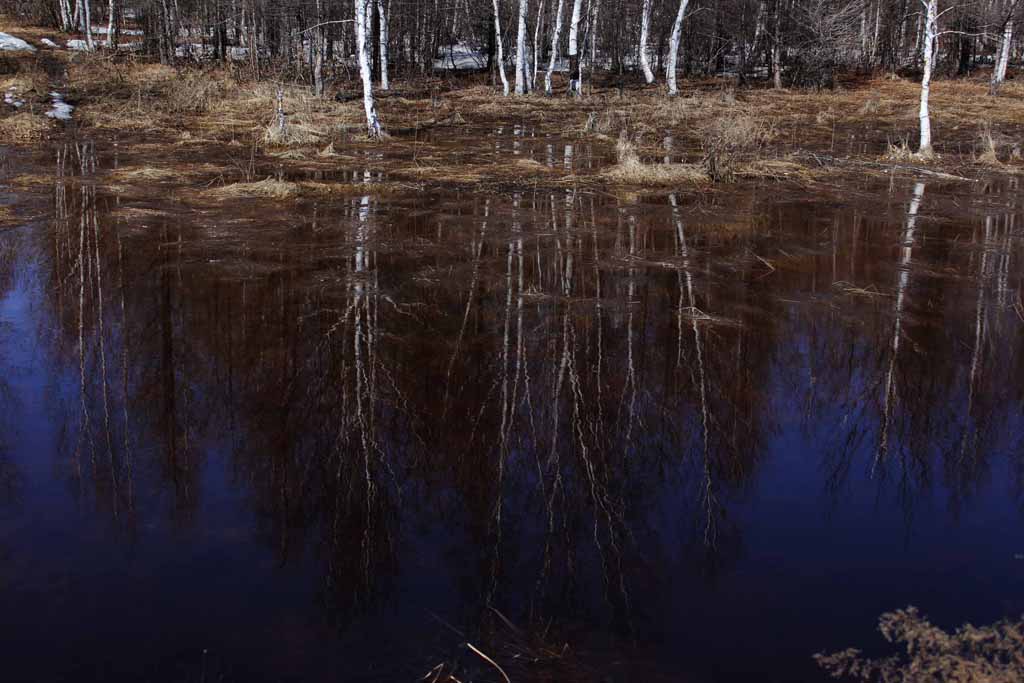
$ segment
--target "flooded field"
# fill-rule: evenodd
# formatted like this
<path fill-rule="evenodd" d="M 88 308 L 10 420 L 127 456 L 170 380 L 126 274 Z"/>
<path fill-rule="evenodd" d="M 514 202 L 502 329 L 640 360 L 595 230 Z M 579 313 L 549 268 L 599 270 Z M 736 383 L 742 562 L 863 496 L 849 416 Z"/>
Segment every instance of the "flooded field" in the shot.
<path fill-rule="evenodd" d="M 853 646 L 884 652 L 874 626 L 880 613 L 914 604 L 945 629 L 1024 613 L 1022 247 L 1022 188 L 1014 175 L 978 182 L 871 178 L 813 192 L 768 182 L 649 194 L 522 185 L 496 189 L 393 186 L 384 195 L 371 189 L 387 175 L 373 160 L 309 179 L 368 187 L 336 199 L 201 199 L 203 188 L 164 181 L 110 184 L 124 152 L 100 139 L 0 151 L 0 201 L 20 218 L 0 233 L 0 631 L 8 680 L 272 681 L 420 680 L 451 673 L 463 680 L 824 681 L 811 655 Z M 602 167 L 610 153 L 510 127 L 459 148 L 549 165 Z M 32 190 L 9 190 L 10 178 L 26 172 L 44 177 Z"/>

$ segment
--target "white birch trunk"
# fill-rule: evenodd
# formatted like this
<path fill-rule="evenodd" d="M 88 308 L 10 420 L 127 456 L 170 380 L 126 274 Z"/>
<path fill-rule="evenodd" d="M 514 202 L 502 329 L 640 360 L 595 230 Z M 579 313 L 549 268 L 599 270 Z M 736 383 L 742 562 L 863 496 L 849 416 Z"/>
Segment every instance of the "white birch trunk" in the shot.
<path fill-rule="evenodd" d="M 525 95 L 528 91 L 528 73 L 527 75 L 528 62 L 526 58 L 527 38 L 527 22 L 528 0 L 519 0 L 518 11 L 518 23 L 516 57 L 516 68 L 515 91 L 516 95 Z"/>
<path fill-rule="evenodd" d="M 777 90 L 782 88 L 782 71 L 781 60 L 782 56 L 781 43 L 781 27 L 782 15 L 781 8 L 782 0 L 776 0 L 775 4 L 773 21 L 774 19 L 772 46 L 771 55 L 773 78 L 773 88 Z"/>
<path fill-rule="evenodd" d="M 71 30 L 73 21 L 73 14 L 70 3 L 70 0 L 59 0 L 60 26 L 63 31 L 68 32 Z"/>
<path fill-rule="evenodd" d="M 666 76 L 668 87 L 668 95 L 673 96 L 678 94 L 676 71 L 677 71 L 678 51 L 681 38 L 682 26 L 685 14 L 688 4 L 688 0 L 680 0 L 679 6 L 676 17 L 674 21 L 669 46 L 669 51 L 666 69 Z"/>
<path fill-rule="evenodd" d="M 573 9 L 569 31 L 569 44 L 568 48 L 569 60 L 570 91 L 577 95 L 581 94 L 582 85 L 578 78 L 578 65 L 580 52 L 579 39 L 579 33 L 582 11 L 582 0 L 574 0 Z"/>
<path fill-rule="evenodd" d="M 1012 16 L 1006 21 L 1003 32 L 999 51 L 990 86 L 990 95 L 995 96 L 1005 79 L 1006 75 L 1013 35 L 1013 19 Z"/>
<path fill-rule="evenodd" d="M 557 61 L 559 50 L 558 51 L 563 25 L 563 19 L 562 19 L 564 4 L 564 0 L 558 0 L 555 25 L 552 36 L 551 51 L 548 67 L 545 76 L 545 93 L 549 95 L 552 93 L 552 77 Z"/>
<path fill-rule="evenodd" d="M 937 36 L 937 0 L 921 0 L 925 10 L 925 17 L 923 36 L 923 73 L 921 87 L 919 114 L 920 137 L 918 153 L 924 156 L 932 155 L 932 141 L 929 108 L 929 96 L 934 54 L 934 48 Z"/>
<path fill-rule="evenodd" d="M 376 110 L 373 92 L 371 64 L 367 39 L 368 30 L 367 21 L 367 0 L 354 0 L 354 18 L 356 37 L 356 46 L 363 89 L 364 106 L 367 122 L 367 130 L 369 137 L 376 139 L 381 137 L 381 126 Z"/>
<path fill-rule="evenodd" d="M 107 45 L 111 49 L 115 49 L 117 45 L 117 24 L 115 19 L 116 13 L 116 9 L 115 0 L 109 0 L 108 5 Z"/>
<path fill-rule="evenodd" d="M 536 90 L 536 82 L 539 69 L 539 60 L 541 52 L 540 47 L 540 37 L 543 25 L 543 13 L 545 6 L 545 1 L 541 0 L 538 5 L 533 41 L 533 51 L 532 68 L 530 80 L 530 91 Z"/>
<path fill-rule="evenodd" d="M 95 49 L 95 45 L 92 32 L 91 17 L 91 0 L 82 0 L 82 5 L 83 11 L 82 20 L 83 22 L 87 48 L 91 51 Z"/>
<path fill-rule="evenodd" d="M 389 16 L 385 6 L 385 0 L 377 0 L 377 4 L 380 26 L 379 44 L 380 60 L 380 88 L 385 91 L 389 90 L 388 55 L 389 30 L 388 25 Z"/>
<path fill-rule="evenodd" d="M 655 76 L 651 68 L 647 45 L 648 44 L 650 29 L 650 18 L 652 7 L 652 0 L 643 0 L 642 9 L 640 38 L 639 49 L 639 59 L 646 83 L 650 84 L 654 82 Z"/>
<path fill-rule="evenodd" d="M 500 13 L 498 0 L 492 0 L 494 13 L 494 27 L 496 39 L 497 58 L 499 75 L 503 86 L 503 95 L 508 96 L 510 91 L 510 87 L 505 70 L 502 34 L 500 22 Z"/>

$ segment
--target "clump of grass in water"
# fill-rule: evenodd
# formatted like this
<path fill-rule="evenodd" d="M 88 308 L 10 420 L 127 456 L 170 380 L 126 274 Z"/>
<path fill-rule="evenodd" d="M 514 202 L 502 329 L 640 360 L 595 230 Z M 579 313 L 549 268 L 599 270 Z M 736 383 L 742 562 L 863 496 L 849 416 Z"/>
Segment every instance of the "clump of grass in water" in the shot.
<path fill-rule="evenodd" d="M 689 164 L 644 164 L 640 158 L 635 145 L 623 129 L 616 146 L 618 161 L 616 165 L 605 171 L 603 175 L 610 180 L 626 184 L 647 185 L 673 185 L 687 182 L 692 183 L 707 182 L 708 176 L 700 166 Z"/>
<path fill-rule="evenodd" d="M 704 153 L 703 164 L 707 175 L 716 182 L 733 180 L 741 161 L 755 156 L 775 135 L 774 127 L 768 122 L 762 119 L 744 114 L 738 114 L 717 118 L 703 125 L 700 130 L 701 144 Z"/>
<path fill-rule="evenodd" d="M 905 609 L 883 614 L 879 621 L 879 629 L 885 639 L 904 648 L 907 653 L 876 660 L 864 658 L 859 650 L 852 648 L 831 654 L 816 654 L 814 660 L 834 678 L 890 683 L 924 681 L 1015 683 L 1024 680 L 1024 621 L 1001 621 L 989 626 L 976 627 L 966 623 L 951 634 L 933 625 L 912 606 Z"/>
<path fill-rule="evenodd" d="M 299 190 L 299 184 L 270 178 L 259 181 L 236 183 L 212 189 L 208 192 L 213 196 L 220 198 L 256 197 L 281 199 L 295 196 Z"/>
<path fill-rule="evenodd" d="M 910 146 L 906 136 L 894 142 L 890 140 L 887 143 L 887 148 L 883 158 L 889 161 L 908 161 L 915 160 L 917 156 Z"/>

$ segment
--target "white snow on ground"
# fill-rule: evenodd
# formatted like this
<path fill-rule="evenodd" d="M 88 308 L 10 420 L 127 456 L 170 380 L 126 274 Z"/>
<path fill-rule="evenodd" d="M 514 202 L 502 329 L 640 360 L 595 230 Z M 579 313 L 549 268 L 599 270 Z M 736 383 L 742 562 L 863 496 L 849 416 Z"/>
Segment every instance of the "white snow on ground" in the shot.
<path fill-rule="evenodd" d="M 86 41 L 81 39 L 71 39 L 66 42 L 67 49 L 78 51 L 88 51 L 88 46 Z"/>
<path fill-rule="evenodd" d="M 0 32 L 0 50 L 17 51 L 21 51 L 36 52 L 35 48 L 23 40 L 15 37 L 9 34 Z"/>
<path fill-rule="evenodd" d="M 486 66 L 487 58 L 485 54 L 469 45 L 462 43 L 443 49 L 443 56 L 434 60 L 432 68 L 442 70 L 456 70 L 479 69 Z"/>
<path fill-rule="evenodd" d="M 20 99 L 14 87 L 10 87 L 4 95 L 4 102 L 9 105 L 18 108 L 24 105 L 24 101 Z"/>
<path fill-rule="evenodd" d="M 60 46 L 53 41 L 47 38 L 43 38 L 39 41 L 44 45 L 51 48 L 57 48 Z"/>
<path fill-rule="evenodd" d="M 140 36 L 145 33 L 139 29 L 121 29 L 118 31 L 114 31 L 121 35 L 134 36 Z M 92 30 L 94 34 L 101 34 L 106 35 L 108 31 L 108 27 L 104 26 L 94 26 Z"/>
<path fill-rule="evenodd" d="M 46 116 L 56 119 L 66 121 L 71 119 L 71 115 L 73 110 L 73 106 L 68 104 L 63 100 L 63 96 L 59 93 L 55 91 L 50 93 L 52 100 L 52 109 L 46 113 Z"/>

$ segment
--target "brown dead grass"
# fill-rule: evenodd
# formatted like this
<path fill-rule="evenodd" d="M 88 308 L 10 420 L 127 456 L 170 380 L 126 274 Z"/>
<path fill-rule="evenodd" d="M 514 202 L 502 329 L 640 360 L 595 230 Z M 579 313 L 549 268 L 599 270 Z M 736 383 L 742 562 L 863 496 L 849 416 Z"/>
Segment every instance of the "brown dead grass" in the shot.
<path fill-rule="evenodd" d="M 293 197 L 299 194 L 299 187 L 297 183 L 269 178 L 260 181 L 235 183 L 213 188 L 205 192 L 209 196 L 224 199 L 252 197 L 282 199 Z"/>
<path fill-rule="evenodd" d="M 361 196 L 380 196 L 393 195 L 421 189 L 417 186 L 394 182 L 354 183 L 337 183 L 308 181 L 296 182 L 267 178 L 260 181 L 235 183 L 209 189 L 203 195 L 209 198 L 226 200 L 244 198 L 283 199 L 306 198 L 328 199 Z"/>
<path fill-rule="evenodd" d="M 686 184 L 697 184 L 707 182 L 709 178 L 703 167 L 691 164 L 650 164 L 642 162 L 637 151 L 636 145 L 623 131 L 616 146 L 618 161 L 615 165 L 603 172 L 602 176 L 614 182 L 631 185 L 658 186 Z"/>
<path fill-rule="evenodd" d="M 51 129 L 52 120 L 42 115 L 26 112 L 22 112 L 6 118 L 0 119 L 0 140 L 17 143 L 29 143 L 45 139 Z"/>
<path fill-rule="evenodd" d="M 934 626 L 913 607 L 881 615 L 878 628 L 887 641 L 903 649 L 904 653 L 877 660 L 867 659 L 859 650 L 852 648 L 832 654 L 815 655 L 816 662 L 834 678 L 865 681 L 946 681 L 952 683 L 1017 683 L 1024 679 L 1024 620 L 1007 620 L 980 627 L 967 624 L 950 633 Z"/>

